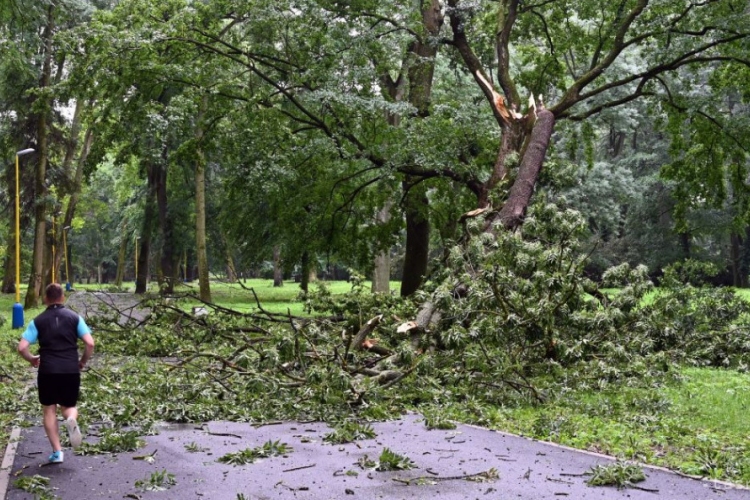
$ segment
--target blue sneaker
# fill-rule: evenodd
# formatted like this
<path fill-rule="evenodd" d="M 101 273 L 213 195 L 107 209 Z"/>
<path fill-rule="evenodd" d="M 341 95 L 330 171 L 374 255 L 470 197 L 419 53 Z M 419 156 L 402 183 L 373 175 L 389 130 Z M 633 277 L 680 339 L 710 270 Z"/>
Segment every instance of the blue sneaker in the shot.
<path fill-rule="evenodd" d="M 49 457 L 48 462 L 51 463 L 62 463 L 64 459 L 64 455 L 62 451 L 60 450 L 52 453 Z"/>

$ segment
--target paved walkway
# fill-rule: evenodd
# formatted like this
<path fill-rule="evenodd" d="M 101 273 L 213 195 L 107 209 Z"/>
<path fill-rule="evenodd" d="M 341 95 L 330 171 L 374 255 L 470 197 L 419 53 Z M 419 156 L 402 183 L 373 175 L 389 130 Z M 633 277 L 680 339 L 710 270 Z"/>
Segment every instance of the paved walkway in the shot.
<path fill-rule="evenodd" d="M 643 489 L 587 486 L 584 474 L 594 465 L 611 463 L 613 459 L 462 424 L 455 430 L 427 430 L 419 416 L 408 415 L 400 420 L 373 424 L 377 438 L 344 445 L 330 445 L 322 440 L 331 429 L 323 423 L 286 423 L 256 427 L 249 424 L 213 422 L 201 427 L 193 425 L 170 425 L 163 427 L 158 435 L 145 437 L 147 445 L 136 452 L 113 455 L 77 456 L 67 449 L 64 464 L 44 465 L 50 448 L 40 425 L 23 429 L 12 464 L 7 500 L 31 499 L 35 497 L 12 486 L 18 477 L 38 475 L 48 477 L 57 497 L 66 500 L 123 499 L 209 499 L 213 500 L 266 499 L 322 500 L 337 499 L 417 499 L 434 498 L 444 500 L 487 499 L 609 499 L 750 500 L 750 490 L 685 477 L 659 469 L 645 468 L 647 479 L 637 485 Z M 248 465 L 234 466 L 219 463 L 217 459 L 227 453 L 260 446 L 271 440 L 287 444 L 293 449 L 285 456 L 267 458 Z M 411 459 L 417 468 L 405 471 L 383 472 L 362 468 L 357 464 L 366 458 L 376 461 L 385 447 Z M 176 484 L 165 491 L 144 491 L 135 486 L 136 481 L 148 481 L 152 473 L 164 471 L 174 475 Z M 477 475 L 472 482 L 462 477 L 485 472 L 494 468 L 498 473 L 496 480 Z M 154 463 L 133 459 L 154 453 Z M 198 451 L 189 453 L 186 446 Z"/>

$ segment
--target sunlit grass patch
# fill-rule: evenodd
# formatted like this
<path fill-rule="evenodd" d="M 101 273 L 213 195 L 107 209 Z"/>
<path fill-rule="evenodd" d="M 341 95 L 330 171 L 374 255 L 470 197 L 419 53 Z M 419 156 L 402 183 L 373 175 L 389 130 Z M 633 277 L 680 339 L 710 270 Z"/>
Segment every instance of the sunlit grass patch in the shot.
<path fill-rule="evenodd" d="M 731 439 L 735 438 L 739 442 L 750 439 L 750 374 L 729 370 L 694 368 L 685 368 L 680 372 L 686 377 L 682 384 L 665 388 L 664 392 L 672 404 L 672 412 L 686 419 L 697 429 L 706 429 L 712 432 L 719 432 Z"/>

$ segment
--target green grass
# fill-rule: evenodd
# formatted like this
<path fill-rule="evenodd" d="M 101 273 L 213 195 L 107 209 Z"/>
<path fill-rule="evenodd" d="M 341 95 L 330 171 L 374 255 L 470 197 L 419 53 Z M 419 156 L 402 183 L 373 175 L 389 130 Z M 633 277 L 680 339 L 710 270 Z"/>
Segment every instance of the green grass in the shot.
<path fill-rule="evenodd" d="M 734 439 L 738 442 L 750 439 L 750 374 L 726 370 L 716 370 L 696 368 L 685 368 L 680 372 L 685 378 L 684 383 L 666 388 L 664 394 L 672 403 L 672 409 L 674 413 L 682 416 L 684 420 L 689 420 L 696 430 L 706 429 L 715 433 L 722 432 L 729 440 Z"/>
<path fill-rule="evenodd" d="M 218 305 L 236 310 L 245 313 L 255 313 L 259 312 L 255 298 L 246 288 L 251 288 L 257 296 L 264 310 L 274 313 L 289 314 L 296 316 L 305 315 L 301 298 L 301 290 L 299 284 L 286 281 L 282 287 L 273 287 L 273 280 L 263 279 L 245 279 L 242 284 L 212 281 L 210 285 L 211 289 L 212 301 Z M 352 290 L 352 283 L 344 281 L 318 281 L 310 284 L 310 290 L 315 291 L 317 286 L 324 286 L 334 295 L 344 294 Z M 175 293 L 190 293 L 198 295 L 199 291 L 197 282 L 185 284 L 180 284 L 175 287 Z M 101 290 L 108 291 L 113 285 L 101 284 L 76 284 L 74 289 L 93 291 Z M 121 288 L 127 292 L 133 292 L 135 288 L 134 282 L 124 282 Z M 393 281 L 390 285 L 391 290 L 395 293 L 399 291 L 400 283 Z M 149 283 L 149 292 L 156 293 L 158 290 L 155 283 Z M 185 303 L 183 307 L 188 308 L 201 304 L 197 301 Z M 371 289 L 371 282 L 367 281 L 363 283 L 365 289 Z"/>

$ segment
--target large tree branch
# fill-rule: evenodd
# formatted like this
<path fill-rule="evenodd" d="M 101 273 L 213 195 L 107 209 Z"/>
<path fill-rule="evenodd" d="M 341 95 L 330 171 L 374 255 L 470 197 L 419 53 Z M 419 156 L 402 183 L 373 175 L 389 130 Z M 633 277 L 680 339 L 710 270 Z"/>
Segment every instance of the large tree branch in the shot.
<path fill-rule="evenodd" d="M 448 14 L 453 33 L 452 45 L 457 49 L 468 69 L 471 71 L 472 75 L 490 104 L 494 115 L 498 123 L 502 127 L 509 126 L 514 118 L 505 103 L 505 98 L 495 91 L 477 56 L 473 51 L 468 41 L 464 27 L 464 20 L 461 16 L 458 6 L 459 0 L 448 0 L 449 9 Z"/>

